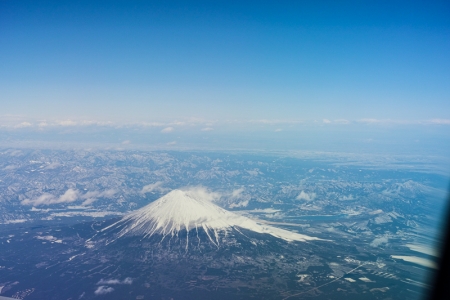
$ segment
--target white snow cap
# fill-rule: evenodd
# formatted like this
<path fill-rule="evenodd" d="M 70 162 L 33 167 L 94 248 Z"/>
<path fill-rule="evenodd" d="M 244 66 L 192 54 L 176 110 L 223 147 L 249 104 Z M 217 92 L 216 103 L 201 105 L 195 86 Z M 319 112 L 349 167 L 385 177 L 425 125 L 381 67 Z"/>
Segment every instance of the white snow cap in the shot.
<path fill-rule="evenodd" d="M 183 190 L 174 190 L 150 204 L 125 216 L 122 220 L 102 230 L 103 231 L 120 223 L 124 223 L 124 226 L 119 233 L 119 237 L 126 235 L 141 235 L 147 237 L 156 234 L 160 234 L 164 236 L 177 236 L 179 231 L 197 229 L 203 228 L 206 233 L 214 244 L 218 245 L 219 240 L 218 237 L 220 232 L 225 233 L 234 229 L 244 228 L 259 233 L 265 233 L 287 241 L 295 241 L 322 240 L 317 238 L 262 224 L 256 220 L 253 220 L 226 210 L 218 206 L 211 201 L 215 198 L 217 194 L 209 193 L 203 187 Z"/>

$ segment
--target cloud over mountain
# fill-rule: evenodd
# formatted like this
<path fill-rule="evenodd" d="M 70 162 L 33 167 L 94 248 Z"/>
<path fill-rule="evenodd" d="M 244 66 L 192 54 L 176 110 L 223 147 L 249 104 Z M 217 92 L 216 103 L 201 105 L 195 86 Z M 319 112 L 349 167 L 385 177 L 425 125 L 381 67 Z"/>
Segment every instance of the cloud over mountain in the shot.
<path fill-rule="evenodd" d="M 57 204 L 70 203 L 80 200 L 84 200 L 82 205 L 90 205 L 95 201 L 100 198 L 112 198 L 117 192 L 116 190 L 112 189 L 101 191 L 89 191 L 84 194 L 77 190 L 69 188 L 65 193 L 59 196 L 54 195 L 49 193 L 45 193 L 36 198 L 32 199 L 26 199 L 20 202 L 23 205 L 30 205 L 34 206 L 49 205 Z"/>
<path fill-rule="evenodd" d="M 105 286 L 100 286 L 95 290 L 94 294 L 97 295 L 104 295 L 110 293 L 114 291 L 114 288 Z"/>

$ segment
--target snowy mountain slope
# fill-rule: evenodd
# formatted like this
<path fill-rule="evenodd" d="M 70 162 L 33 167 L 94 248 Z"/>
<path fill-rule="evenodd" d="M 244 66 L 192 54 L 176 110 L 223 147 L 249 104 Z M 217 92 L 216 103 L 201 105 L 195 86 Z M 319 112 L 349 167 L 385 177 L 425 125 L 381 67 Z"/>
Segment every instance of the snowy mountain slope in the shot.
<path fill-rule="evenodd" d="M 162 235 L 164 240 L 165 237 L 178 237 L 179 233 L 184 230 L 187 232 L 194 230 L 198 233 L 201 229 L 205 232 L 210 242 L 219 247 L 219 237 L 230 233 L 234 231 L 240 232 L 240 229 L 246 229 L 257 233 L 268 234 L 286 241 L 298 241 L 321 240 L 318 238 L 312 237 L 259 223 L 255 220 L 235 214 L 220 207 L 198 194 L 189 190 L 173 190 L 156 201 L 138 210 L 127 215 L 117 222 L 101 230 L 101 233 L 106 233 L 110 231 L 116 232 L 115 239 L 125 236 L 135 236 L 150 237 L 156 234 Z M 186 235 L 186 239 L 189 239 L 189 235 Z M 185 241 L 187 246 L 189 241 Z"/>

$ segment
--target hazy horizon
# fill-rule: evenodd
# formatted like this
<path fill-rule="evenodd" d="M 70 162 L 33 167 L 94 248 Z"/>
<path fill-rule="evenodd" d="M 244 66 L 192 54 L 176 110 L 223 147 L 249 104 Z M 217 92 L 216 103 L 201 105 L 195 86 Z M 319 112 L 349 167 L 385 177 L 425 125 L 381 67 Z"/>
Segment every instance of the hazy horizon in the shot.
<path fill-rule="evenodd" d="M 225 149 L 323 151 L 338 152 L 442 155 L 447 158 L 450 153 L 450 58 L 450 36 L 449 5 L 446 1 L 422 2 L 371 2 L 349 1 L 335 3 L 331 1 L 308 2 L 200 2 L 163 1 L 141 2 L 112 1 L 107 3 L 59 1 L 1 1 L 0 6 L 0 62 L 3 66 L 0 71 L 0 140 L 3 146 L 47 147 L 100 144 L 109 147 L 187 149 Z"/>

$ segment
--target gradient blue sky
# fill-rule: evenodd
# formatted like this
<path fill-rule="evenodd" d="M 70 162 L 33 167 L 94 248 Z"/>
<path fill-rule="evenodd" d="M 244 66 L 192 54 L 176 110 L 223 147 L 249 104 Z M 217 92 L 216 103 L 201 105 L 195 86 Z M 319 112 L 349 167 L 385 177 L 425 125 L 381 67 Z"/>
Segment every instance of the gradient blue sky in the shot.
<path fill-rule="evenodd" d="M 0 126 L 27 127 L 31 125 L 109 122 L 160 122 L 162 129 L 169 127 L 177 130 L 175 121 L 204 122 L 200 127 L 205 131 L 217 128 L 217 122 L 235 123 L 237 128 L 249 121 L 272 125 L 274 130 L 283 131 L 281 124 L 353 124 L 357 127 L 361 124 L 436 124 L 450 129 L 450 2 L 444 1 L 94 1 L 0 1 Z"/>

